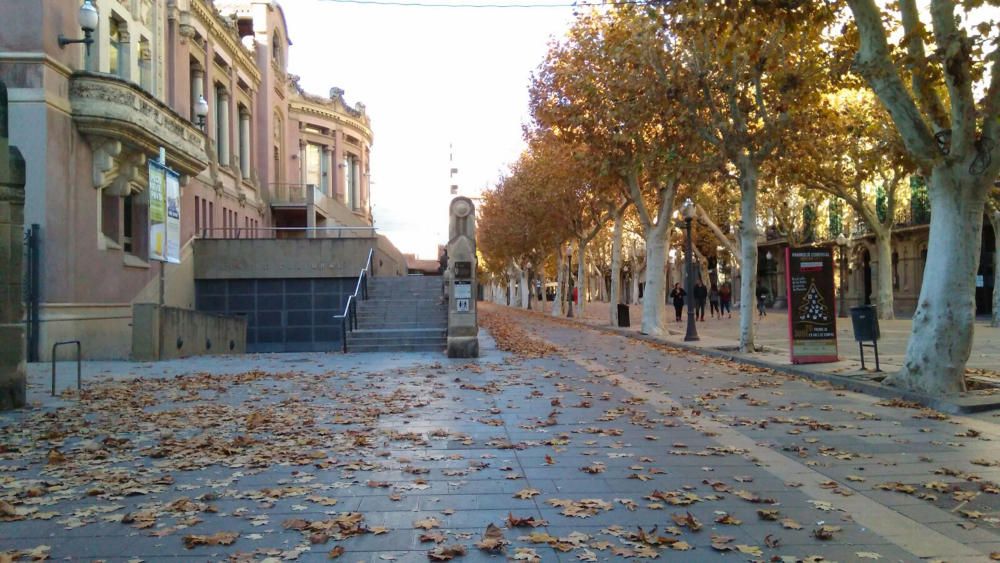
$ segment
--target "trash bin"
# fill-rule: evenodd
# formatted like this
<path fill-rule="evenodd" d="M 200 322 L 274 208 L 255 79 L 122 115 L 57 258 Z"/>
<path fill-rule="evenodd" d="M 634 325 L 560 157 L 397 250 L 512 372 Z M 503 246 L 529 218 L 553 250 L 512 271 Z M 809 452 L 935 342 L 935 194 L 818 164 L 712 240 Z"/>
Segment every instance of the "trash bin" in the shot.
<path fill-rule="evenodd" d="M 617 305 L 618 325 L 620 327 L 630 327 L 630 316 L 629 309 L 628 305 L 619 304 Z"/>
<path fill-rule="evenodd" d="M 850 309 L 854 334 L 856 342 L 877 341 L 880 337 L 879 326 L 876 311 L 876 307 L 872 305 L 862 305 L 849 308 Z"/>

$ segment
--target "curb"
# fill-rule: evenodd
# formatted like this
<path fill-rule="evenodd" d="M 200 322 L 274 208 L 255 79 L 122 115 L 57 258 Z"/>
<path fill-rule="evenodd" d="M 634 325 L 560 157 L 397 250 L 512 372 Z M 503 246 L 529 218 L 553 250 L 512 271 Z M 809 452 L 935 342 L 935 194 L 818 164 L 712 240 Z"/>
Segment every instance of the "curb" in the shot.
<path fill-rule="evenodd" d="M 1000 394 L 990 396 L 943 398 L 898 388 L 882 385 L 877 382 L 839 375 L 815 372 L 792 365 L 777 364 L 717 349 L 700 347 L 682 343 L 669 341 L 637 332 L 610 326 L 594 325 L 584 322 L 574 321 L 578 324 L 604 332 L 702 355 L 766 369 L 815 381 L 823 381 L 845 390 L 862 393 L 881 398 L 896 398 L 917 403 L 929 408 L 949 414 L 971 414 L 1000 409 Z"/>

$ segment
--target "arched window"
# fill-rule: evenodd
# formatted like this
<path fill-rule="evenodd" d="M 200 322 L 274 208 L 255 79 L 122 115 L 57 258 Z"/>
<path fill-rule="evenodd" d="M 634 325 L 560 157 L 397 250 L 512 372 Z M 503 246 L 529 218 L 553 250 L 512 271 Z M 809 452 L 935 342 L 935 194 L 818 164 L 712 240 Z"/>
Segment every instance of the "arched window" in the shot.
<path fill-rule="evenodd" d="M 273 35 L 272 42 L 272 60 L 280 66 L 283 66 L 282 49 L 280 36 L 276 30 Z"/>

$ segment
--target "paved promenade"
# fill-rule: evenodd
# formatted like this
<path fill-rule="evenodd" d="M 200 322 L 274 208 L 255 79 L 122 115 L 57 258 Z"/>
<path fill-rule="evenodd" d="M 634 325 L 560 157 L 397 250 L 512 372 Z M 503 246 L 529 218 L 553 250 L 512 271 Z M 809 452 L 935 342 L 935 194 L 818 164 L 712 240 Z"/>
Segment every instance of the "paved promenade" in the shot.
<path fill-rule="evenodd" d="M 484 336 L 484 356 L 477 360 L 450 360 L 439 354 L 284 354 L 190 359 L 157 363 L 87 362 L 83 398 L 70 393 L 49 399 L 47 365 L 30 366 L 30 410 L 0 414 L 0 552 L 3 557 L 127 561 L 419 561 L 735 561 L 987 561 L 1000 550 L 1000 464 L 998 419 L 989 414 L 959 417 L 899 405 L 809 382 L 501 307 L 485 305 L 479 310 L 505 353 Z"/>
<path fill-rule="evenodd" d="M 769 310 L 766 317 L 754 315 L 757 345 L 765 348 L 759 357 L 777 365 L 791 365 L 789 354 L 787 312 Z M 976 322 L 973 349 L 968 365 L 971 370 L 987 372 L 1000 376 L 1000 328 L 990 327 L 987 320 L 981 319 Z M 892 371 L 901 367 L 911 327 L 909 318 L 889 321 L 879 321 L 881 337 L 879 344 L 880 361 L 884 371 Z M 710 318 L 706 312 L 706 321 L 696 323 L 701 340 L 692 344 L 699 347 L 729 349 L 739 346 L 739 312 L 734 310 L 731 318 Z M 810 369 L 835 373 L 849 374 L 860 372 L 861 366 L 858 346 L 855 340 L 850 318 L 837 318 L 837 328 L 840 362 L 811 365 Z M 592 302 L 585 305 L 583 321 L 598 325 L 608 323 L 608 303 Z M 668 342 L 683 342 L 687 324 L 686 310 L 682 323 L 675 322 L 673 306 L 668 306 Z M 631 330 L 637 332 L 641 326 L 642 307 L 634 304 L 630 309 Z M 866 368 L 873 370 L 875 366 L 873 349 L 865 347 Z"/>

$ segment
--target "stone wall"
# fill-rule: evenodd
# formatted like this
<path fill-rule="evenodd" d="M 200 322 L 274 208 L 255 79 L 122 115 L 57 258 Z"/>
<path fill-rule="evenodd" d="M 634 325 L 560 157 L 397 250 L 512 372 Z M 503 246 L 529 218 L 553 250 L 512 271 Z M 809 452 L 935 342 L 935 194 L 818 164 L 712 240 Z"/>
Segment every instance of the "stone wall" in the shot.
<path fill-rule="evenodd" d="M 247 319 L 241 317 L 217 315 L 172 307 L 160 307 L 155 304 L 135 304 L 133 310 L 132 359 L 139 361 L 162 360 L 199 355 L 242 354 L 246 352 Z"/>
<path fill-rule="evenodd" d="M 23 320 L 23 245 L 25 165 L 18 148 L 8 146 L 7 93 L 5 84 L 0 80 L 0 410 L 22 407 L 25 403 L 26 389 L 25 366 L 25 336 Z"/>

